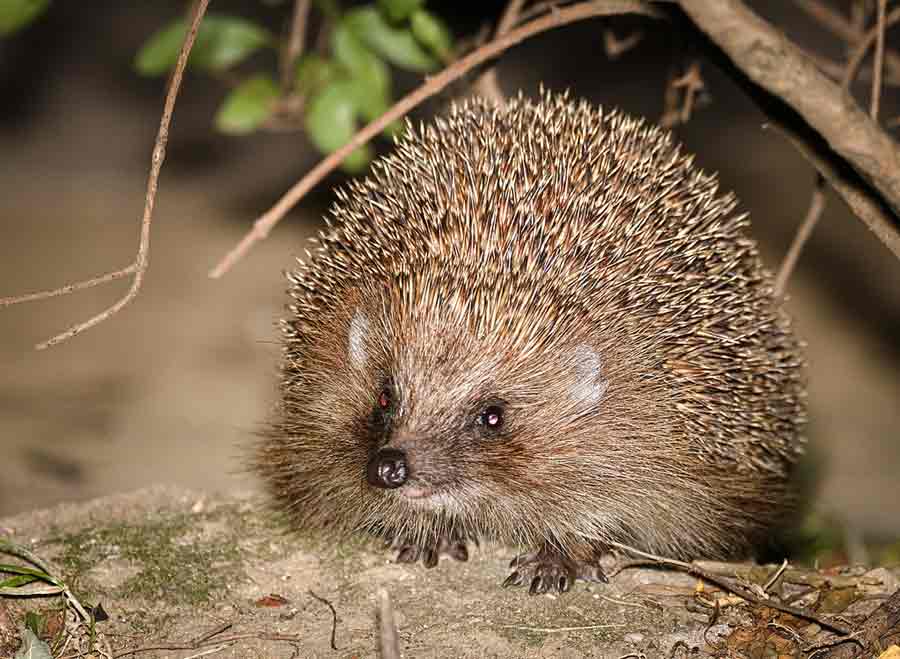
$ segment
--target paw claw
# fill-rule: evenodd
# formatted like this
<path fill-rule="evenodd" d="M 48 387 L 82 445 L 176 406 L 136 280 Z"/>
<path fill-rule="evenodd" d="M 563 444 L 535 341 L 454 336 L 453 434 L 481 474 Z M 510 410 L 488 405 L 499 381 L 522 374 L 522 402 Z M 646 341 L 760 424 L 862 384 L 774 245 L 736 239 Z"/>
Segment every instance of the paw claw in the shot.
<path fill-rule="evenodd" d="M 580 560 L 572 558 L 551 547 L 545 547 L 538 551 L 517 556 L 510 561 L 510 567 L 514 570 L 503 583 L 504 587 L 521 584 L 530 578 L 528 592 L 532 595 L 550 592 L 564 593 L 570 591 L 576 579 L 601 582 L 608 582 L 596 559 Z"/>
<path fill-rule="evenodd" d="M 513 586 L 520 586 L 523 581 L 523 576 L 517 571 L 513 571 L 503 582 L 501 587 L 507 588 Z"/>
<path fill-rule="evenodd" d="M 417 546 L 408 545 L 400 548 L 396 558 L 396 563 L 413 563 L 417 561 L 419 556 L 419 550 Z"/>
<path fill-rule="evenodd" d="M 469 557 L 468 550 L 464 542 L 456 542 L 449 547 L 447 554 L 457 561 L 463 562 L 467 562 Z"/>
<path fill-rule="evenodd" d="M 433 568 L 438 565 L 440 556 L 444 554 L 458 561 L 467 561 L 469 556 L 465 541 L 443 537 L 432 544 L 423 545 L 409 544 L 400 539 L 395 540 L 392 546 L 399 550 L 394 561 L 398 563 L 414 563 L 421 560 L 426 568 Z"/>

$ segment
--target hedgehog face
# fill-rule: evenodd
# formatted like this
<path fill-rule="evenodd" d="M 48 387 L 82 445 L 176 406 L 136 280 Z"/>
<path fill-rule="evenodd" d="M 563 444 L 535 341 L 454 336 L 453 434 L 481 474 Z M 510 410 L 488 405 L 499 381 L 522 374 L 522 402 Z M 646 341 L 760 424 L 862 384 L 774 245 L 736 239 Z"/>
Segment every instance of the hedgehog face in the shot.
<path fill-rule="evenodd" d="M 360 464 L 360 477 L 365 479 L 370 495 L 390 502 L 391 509 L 471 520 L 481 517 L 500 500 L 518 519 L 534 506 L 534 492 L 548 489 L 548 479 L 569 485 L 576 476 L 579 454 L 590 455 L 591 435 L 597 435 L 597 422 L 585 423 L 601 407 L 609 386 L 599 352 L 559 318 L 553 327 L 511 340 L 509 328 L 520 312 L 515 308 L 493 308 L 490 327 L 478 326 L 470 313 L 450 311 L 439 313 L 403 304 L 403 299 L 418 300 L 423 296 L 401 294 L 358 308 L 348 324 L 346 352 L 354 383 L 366 382 L 368 404 L 359 410 L 358 444 L 366 450 L 365 465 Z"/>

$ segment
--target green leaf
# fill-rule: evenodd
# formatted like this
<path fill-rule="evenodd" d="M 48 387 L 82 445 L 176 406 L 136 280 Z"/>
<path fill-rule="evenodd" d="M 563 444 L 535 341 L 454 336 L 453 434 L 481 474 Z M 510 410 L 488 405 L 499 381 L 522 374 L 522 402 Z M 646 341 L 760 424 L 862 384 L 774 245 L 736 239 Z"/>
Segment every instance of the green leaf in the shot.
<path fill-rule="evenodd" d="M 331 41 L 331 50 L 335 59 L 339 63 L 355 78 L 379 92 L 384 92 L 390 89 L 391 78 L 389 68 L 353 31 L 349 21 L 345 20 L 338 24 L 332 34 Z"/>
<path fill-rule="evenodd" d="M 332 35 L 332 51 L 337 61 L 349 72 L 354 92 L 357 113 L 368 122 L 382 115 L 391 106 L 391 75 L 389 67 L 354 34 L 346 23 L 343 22 L 337 26 Z M 386 136 L 391 137 L 399 127 L 396 121 L 386 128 L 384 132 Z"/>
<path fill-rule="evenodd" d="M 356 108 L 358 113 L 367 123 L 376 119 L 386 112 L 391 107 L 391 97 L 388 91 L 383 91 L 373 88 L 355 78 L 350 80 L 354 87 L 354 93 L 356 100 Z M 387 137 L 392 137 L 402 131 L 402 123 L 398 121 L 393 121 L 381 131 Z"/>
<path fill-rule="evenodd" d="M 370 5 L 351 10 L 346 13 L 344 20 L 348 26 L 359 39 L 376 53 L 401 68 L 419 72 L 428 72 L 437 68 L 439 62 L 421 46 L 409 29 L 392 27 L 375 7 Z"/>
<path fill-rule="evenodd" d="M 381 11 L 385 13 L 390 21 L 397 23 L 406 20 L 415 11 L 424 5 L 424 0 L 378 0 L 378 5 Z"/>
<path fill-rule="evenodd" d="M 271 116 L 279 93 L 278 85 L 268 76 L 264 74 L 259 74 L 244 81 L 229 93 L 216 115 L 215 124 L 218 130 L 225 133 L 235 135 L 241 135 L 253 132 Z"/>
<path fill-rule="evenodd" d="M 335 21 L 339 19 L 341 14 L 341 10 L 336 0 L 315 0 L 314 5 L 331 21 Z"/>
<path fill-rule="evenodd" d="M 346 144 L 357 131 L 357 93 L 351 80 L 333 82 L 310 99 L 305 112 L 305 126 L 310 139 L 320 151 L 327 154 L 335 151 Z M 353 151 L 342 163 L 341 168 L 351 173 L 357 173 L 366 167 L 373 155 L 371 146 L 366 144 Z"/>
<path fill-rule="evenodd" d="M 449 61 L 452 55 L 453 41 L 452 34 L 443 20 L 437 16 L 425 10 L 417 10 L 412 15 L 410 22 L 410 27 L 413 35 L 442 61 Z"/>
<path fill-rule="evenodd" d="M 346 22 L 342 22 L 335 28 L 331 38 L 331 50 L 336 61 L 342 65 L 350 75 L 357 114 L 368 122 L 381 116 L 391 105 L 391 69 L 359 39 Z M 396 122 L 384 129 L 385 136 L 390 137 L 397 131 Z"/>
<path fill-rule="evenodd" d="M 37 577 L 30 575 L 20 575 L 11 577 L 0 582 L 0 589 L 9 588 L 16 588 L 33 582 L 38 580 Z"/>
<path fill-rule="evenodd" d="M 0 564 L 0 573 L 7 573 L 19 575 L 26 575 L 34 577 L 37 580 L 45 581 L 54 585 L 60 585 L 59 581 L 44 571 L 23 566 L 8 564 Z"/>
<path fill-rule="evenodd" d="M 1 0 L 0 5 L 0 36 L 7 36 L 31 23 L 49 7 L 49 0 Z"/>
<path fill-rule="evenodd" d="M 309 94 L 314 92 L 324 85 L 338 77 L 339 73 L 338 68 L 335 63 L 316 54 L 311 53 L 303 56 L 298 60 L 295 76 L 295 88 L 299 93 Z"/>
<path fill-rule="evenodd" d="M 205 17 L 200 25 L 195 43 L 190 56 L 189 65 L 193 70 L 220 72 L 231 68 L 262 48 L 274 46 L 274 39 L 267 30 L 250 21 L 237 17 L 213 14 Z M 186 35 L 187 23 L 182 19 L 173 22 L 153 35 L 138 52 L 135 61 L 135 68 L 140 74 L 148 76 L 162 75 L 174 67 Z"/>

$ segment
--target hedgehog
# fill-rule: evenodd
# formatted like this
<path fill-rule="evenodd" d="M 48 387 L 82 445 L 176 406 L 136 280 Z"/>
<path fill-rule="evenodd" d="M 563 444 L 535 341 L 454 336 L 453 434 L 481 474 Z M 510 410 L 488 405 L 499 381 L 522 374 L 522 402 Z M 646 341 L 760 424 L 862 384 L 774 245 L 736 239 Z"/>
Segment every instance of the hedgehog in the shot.
<path fill-rule="evenodd" d="M 501 107 L 477 98 L 458 104 L 428 126 L 408 127 L 391 154 L 373 163 L 370 176 L 342 188 L 315 245 L 289 277 L 292 300 L 283 328 L 280 404 L 252 457 L 255 468 L 295 530 L 324 530 L 338 538 L 360 530 L 381 537 L 398 549 L 397 560 L 435 566 L 441 554 L 466 561 L 470 544 L 487 539 L 521 548 L 503 585 L 526 585 L 531 593 L 569 590 L 576 579 L 605 581 L 600 560 L 615 542 L 676 558 L 751 556 L 792 508 L 791 474 L 803 450 L 804 370 L 802 348 L 778 299 L 733 194 L 720 194 L 716 178 L 700 170 L 666 131 L 633 117 L 544 91 L 535 101 L 520 95 Z"/>

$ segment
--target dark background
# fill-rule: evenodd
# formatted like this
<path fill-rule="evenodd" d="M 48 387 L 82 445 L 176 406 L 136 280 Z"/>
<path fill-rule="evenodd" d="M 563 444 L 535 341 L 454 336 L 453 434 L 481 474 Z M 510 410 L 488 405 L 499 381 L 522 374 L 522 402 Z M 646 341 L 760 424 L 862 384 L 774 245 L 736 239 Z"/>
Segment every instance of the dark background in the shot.
<path fill-rule="evenodd" d="M 160 482 L 226 490 L 254 486 L 253 479 L 241 472 L 241 454 L 273 401 L 278 347 L 274 324 L 285 301 L 283 275 L 330 204 L 338 174 L 319 185 L 281 225 L 223 280 L 211 281 L 205 273 L 261 213 L 319 158 L 302 135 L 261 134 L 239 139 L 215 134 L 211 119 L 226 90 L 221 82 L 189 74 L 177 104 L 152 235 L 150 268 L 142 294 L 119 315 L 69 342 L 40 353 L 30 346 L 107 307 L 128 288 L 122 281 L 66 297 L 0 310 L 0 515 Z M 185 10 L 180 2 L 129 3 L 111 2 L 57 3 L 35 24 L 0 44 L 0 296 L 50 288 L 125 266 L 136 250 L 148 165 L 164 93 L 163 80 L 139 78 L 130 67 L 134 54 L 150 33 Z M 830 194 L 829 204 L 790 284 L 790 308 L 810 348 L 810 439 L 821 482 L 815 506 L 873 537 L 900 533 L 900 507 L 895 496 L 900 453 L 900 263 Z M 705 62 L 703 70 L 710 102 L 675 132 L 704 169 L 718 172 L 723 187 L 738 193 L 770 268 L 776 268 L 807 208 L 814 174 L 729 78 Z M 667 27 L 636 19 L 589 20 L 533 39 L 507 53 L 499 66 L 502 88 L 535 96 L 540 84 L 657 120 L 676 38 Z M 753 6 L 806 47 L 837 58 L 844 54 L 841 45 L 785 2 L 754 2 Z M 462 3 L 429 3 L 463 36 L 499 15 L 503 2 Z M 290 5 L 216 0 L 211 10 L 253 16 L 280 32 Z M 610 61 L 603 52 L 603 29 L 608 26 L 621 38 L 642 28 L 643 42 L 620 58 Z M 897 90 L 887 87 L 881 113 L 889 118 L 900 113 Z M 396 75 L 397 95 L 418 83 L 416 75 Z M 421 119 L 450 101 L 446 94 L 415 113 Z M 275 63 L 264 57 L 250 62 L 250 69 Z M 855 89 L 866 103 L 867 84 Z"/>

